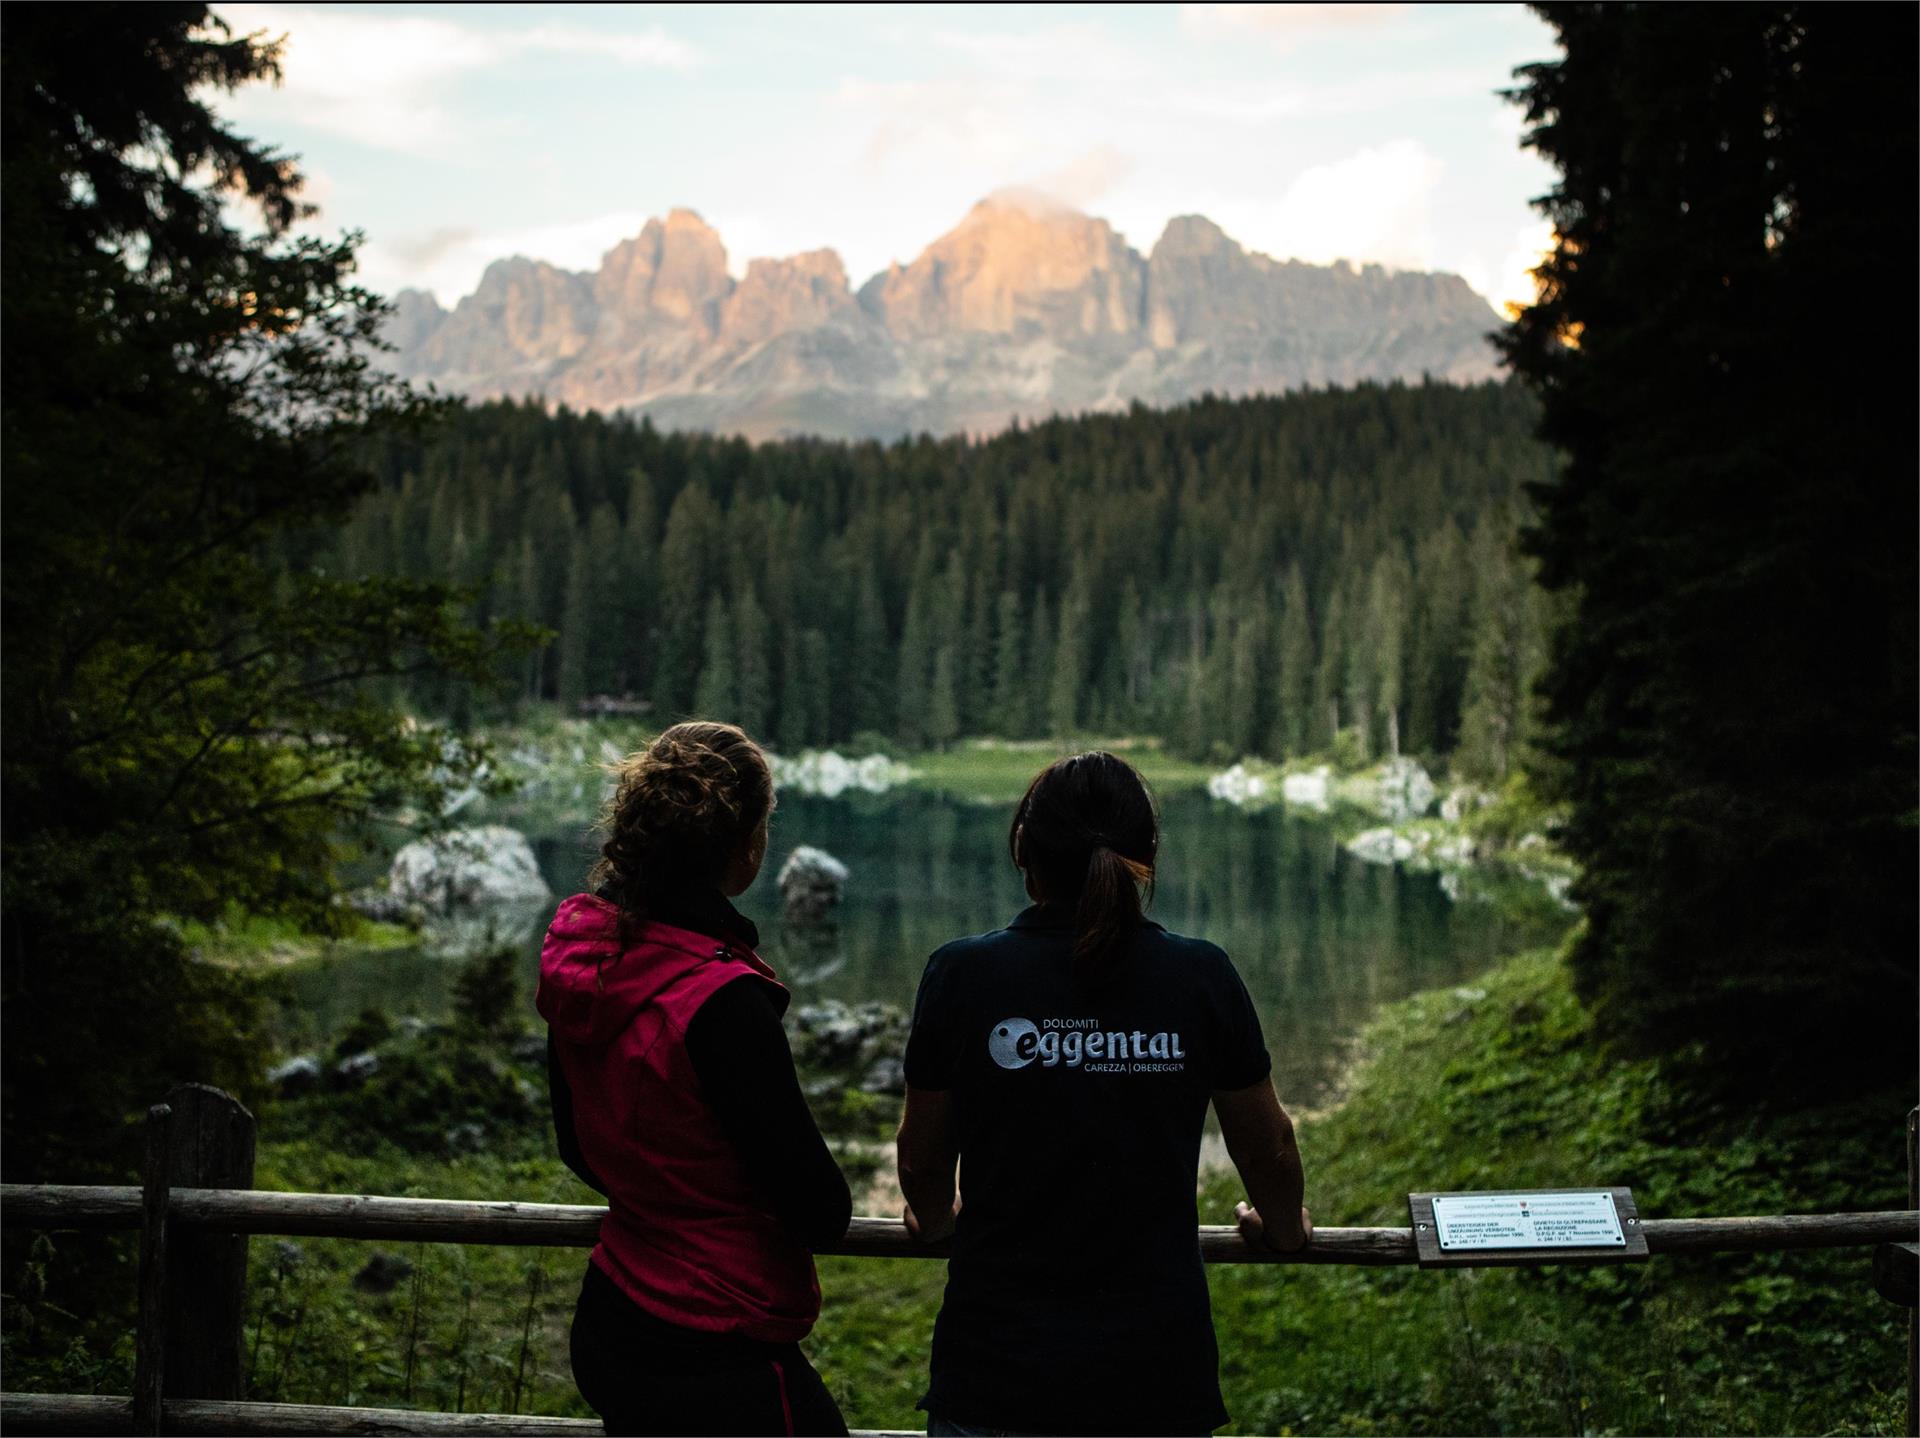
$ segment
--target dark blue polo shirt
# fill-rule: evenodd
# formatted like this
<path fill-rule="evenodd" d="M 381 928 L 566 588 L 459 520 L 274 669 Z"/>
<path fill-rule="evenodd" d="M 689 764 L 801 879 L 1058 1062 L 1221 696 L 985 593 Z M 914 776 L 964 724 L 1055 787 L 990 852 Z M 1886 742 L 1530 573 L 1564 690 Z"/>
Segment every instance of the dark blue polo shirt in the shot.
<path fill-rule="evenodd" d="M 951 1091 L 963 1202 L 932 1352 L 930 1388 L 919 1406 L 963 1424 L 1045 1433 L 1202 1433 L 1228 1421 L 1217 1384 L 1217 1354 L 1197 1236 L 1196 1176 L 1204 1116 L 1211 1092 L 1245 1088 L 1268 1075 L 1270 1064 L 1253 1004 L 1223 950 L 1143 921 L 1098 984 L 1083 984 L 1073 976 L 1071 910 L 1034 905 L 1000 931 L 954 941 L 932 955 L 921 981 L 906 1058 L 907 1081 L 915 1088 Z"/>

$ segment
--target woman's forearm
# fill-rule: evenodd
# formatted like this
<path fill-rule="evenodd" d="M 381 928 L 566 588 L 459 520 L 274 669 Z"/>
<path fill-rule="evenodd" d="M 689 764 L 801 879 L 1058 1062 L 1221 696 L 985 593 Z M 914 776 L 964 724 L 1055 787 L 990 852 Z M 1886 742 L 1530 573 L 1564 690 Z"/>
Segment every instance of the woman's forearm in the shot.
<path fill-rule="evenodd" d="M 1284 1141 L 1249 1156 L 1246 1162 L 1236 1161 L 1248 1198 L 1262 1218 L 1269 1244 L 1282 1248 L 1298 1247 L 1302 1239 L 1301 1213 L 1304 1196 L 1304 1174 L 1300 1154 L 1289 1125 L 1285 1132 Z"/>
<path fill-rule="evenodd" d="M 921 1239 L 932 1241 L 948 1236 L 954 1225 L 958 1157 L 953 1138 L 950 1096 L 946 1091 L 917 1090 L 910 1084 L 897 1140 L 898 1176 L 909 1214 L 909 1224 Z"/>
<path fill-rule="evenodd" d="M 1264 1241 L 1271 1247 L 1293 1250 L 1306 1241 L 1307 1229 L 1303 1212 L 1304 1174 L 1291 1118 L 1280 1105 L 1269 1080 L 1265 1079 L 1239 1091 L 1215 1092 L 1214 1103 L 1228 1151 L 1260 1220 L 1251 1230 L 1243 1219 L 1243 1230 L 1252 1242 L 1264 1229 Z"/>
<path fill-rule="evenodd" d="M 918 1164 L 911 1162 L 903 1148 L 900 1159 L 899 1175 L 903 1196 L 919 1222 L 923 1236 L 930 1239 L 942 1236 L 951 1228 L 956 1188 L 954 1165 L 950 1161 L 944 1164 L 922 1160 Z"/>

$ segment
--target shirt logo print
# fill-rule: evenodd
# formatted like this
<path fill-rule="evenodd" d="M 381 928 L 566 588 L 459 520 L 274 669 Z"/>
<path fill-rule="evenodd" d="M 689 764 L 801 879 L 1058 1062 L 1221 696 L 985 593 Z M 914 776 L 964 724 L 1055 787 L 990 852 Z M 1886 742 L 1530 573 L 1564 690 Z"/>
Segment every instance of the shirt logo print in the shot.
<path fill-rule="evenodd" d="M 1101 1029 L 1096 1019 L 1049 1018 L 1039 1025 L 1024 1017 L 1010 1017 L 993 1026 L 988 1035 L 988 1051 L 994 1062 L 1004 1070 L 1020 1070 L 1038 1060 L 1043 1068 L 1065 1067 L 1093 1072 L 1178 1072 L 1184 1069 L 1187 1056 L 1180 1031 L 1145 1032 Z"/>
<path fill-rule="evenodd" d="M 995 1062 L 1004 1069 L 1013 1070 L 1026 1067 L 1038 1053 L 1039 1037 L 1037 1026 L 1027 1019 L 1014 1017 L 995 1025 L 989 1037 L 989 1051 Z"/>

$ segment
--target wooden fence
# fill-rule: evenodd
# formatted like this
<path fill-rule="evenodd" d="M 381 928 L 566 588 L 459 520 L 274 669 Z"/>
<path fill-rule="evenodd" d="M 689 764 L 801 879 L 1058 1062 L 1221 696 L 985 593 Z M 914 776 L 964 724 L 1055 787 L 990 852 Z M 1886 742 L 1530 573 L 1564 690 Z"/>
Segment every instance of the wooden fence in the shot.
<path fill-rule="evenodd" d="M 541 1247 L 594 1245 L 604 1207 L 273 1192 L 252 1190 L 253 1121 L 242 1105 L 219 1090 L 188 1084 L 149 1112 L 143 1186 L 0 1185 L 0 1221 L 9 1227 L 72 1230 L 139 1229 L 141 1236 L 135 1391 L 131 1396 L 0 1393 L 0 1421 L 9 1433 L 570 1435 L 598 1433 L 598 1422 L 495 1414 L 461 1414 L 240 1401 L 248 1234 Z M 1873 1247 L 1872 1282 L 1884 1298 L 1913 1310 L 1920 1263 L 1920 1166 L 1915 1110 L 1907 1116 L 1910 1209 L 1889 1212 L 1638 1220 L 1649 1254 L 1770 1252 L 1818 1248 Z M 1411 1227 L 1315 1228 L 1312 1245 L 1291 1255 L 1251 1250 L 1231 1226 L 1201 1226 L 1198 1243 L 1206 1263 L 1413 1267 L 1419 1260 Z M 917 1243 L 899 1220 L 856 1217 L 846 1235 L 821 1253 L 872 1258 L 945 1259 L 948 1245 Z M 1920 1435 L 1920 1324 L 1910 1317 L 1908 1433 Z"/>

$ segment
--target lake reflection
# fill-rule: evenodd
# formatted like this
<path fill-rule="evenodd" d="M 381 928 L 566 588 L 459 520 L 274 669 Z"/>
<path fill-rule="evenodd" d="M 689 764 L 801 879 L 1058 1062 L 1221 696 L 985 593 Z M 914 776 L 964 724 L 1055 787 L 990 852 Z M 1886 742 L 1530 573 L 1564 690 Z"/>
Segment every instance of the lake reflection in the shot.
<path fill-rule="evenodd" d="M 1570 920 L 1538 888 L 1510 885 L 1501 902 L 1452 902 L 1433 875 L 1364 863 L 1342 850 L 1330 821 L 1277 810 L 1248 814 L 1193 790 L 1162 795 L 1163 841 L 1153 916 L 1172 930 L 1210 939 L 1230 953 L 1258 1006 L 1283 1101 L 1310 1104 L 1325 1098 L 1349 1041 L 1378 1006 L 1422 989 L 1462 983 L 1503 955 L 1559 939 Z M 1027 902 L 1005 848 L 1011 803 L 979 804 L 917 789 L 825 799 L 781 793 L 763 874 L 738 904 L 761 927 L 762 952 L 803 1004 L 817 997 L 911 1005 L 926 955 L 950 938 L 1000 927 Z M 376 1003 L 394 1015 L 444 1013 L 456 964 L 402 950 L 356 954 L 290 975 L 293 1041 L 322 1041 L 367 1005 Z M 774 879 L 785 858 L 801 843 L 823 848 L 847 864 L 852 875 L 831 932 L 813 935 L 783 925 Z M 583 825 L 530 834 L 543 872 L 558 896 L 579 892 L 596 849 Z M 537 968 L 538 934 L 523 942 L 528 993 Z"/>

